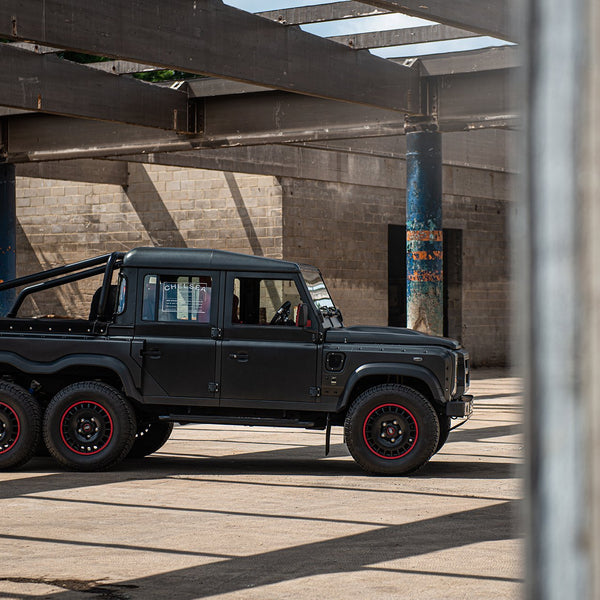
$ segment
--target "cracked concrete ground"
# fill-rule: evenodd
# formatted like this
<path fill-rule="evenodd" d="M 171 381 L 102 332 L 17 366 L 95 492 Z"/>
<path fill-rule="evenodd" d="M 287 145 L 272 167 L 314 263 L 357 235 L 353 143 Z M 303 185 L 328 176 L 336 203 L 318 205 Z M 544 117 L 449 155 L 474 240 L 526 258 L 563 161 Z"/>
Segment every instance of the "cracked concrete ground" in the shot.
<path fill-rule="evenodd" d="M 343 444 L 341 429 L 333 431 L 331 456 L 324 458 L 324 436 L 321 432 L 200 425 L 178 427 L 165 447 L 150 458 L 122 463 L 117 470 L 105 473 L 61 473 L 50 458 L 38 458 L 16 473 L 0 473 L 0 599 L 92 600 L 157 599 L 190 600 L 203 598 L 253 600 L 347 599 L 352 598 L 396 600 L 513 599 L 521 597 L 522 543 L 519 528 L 520 468 L 522 457 L 520 382 L 501 371 L 476 371 L 472 391 L 476 397 L 476 413 L 465 426 L 451 433 L 448 443 L 419 474 L 404 478 L 366 476 L 350 458 Z"/>

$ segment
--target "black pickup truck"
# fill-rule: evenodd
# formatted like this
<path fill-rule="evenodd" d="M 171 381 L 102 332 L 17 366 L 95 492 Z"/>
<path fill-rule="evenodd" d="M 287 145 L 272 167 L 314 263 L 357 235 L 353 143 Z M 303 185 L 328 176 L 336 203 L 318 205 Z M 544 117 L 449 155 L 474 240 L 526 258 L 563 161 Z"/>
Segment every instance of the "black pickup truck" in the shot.
<path fill-rule="evenodd" d="M 469 358 L 458 342 L 395 327 L 345 327 L 317 267 L 272 259 L 204 249 L 138 248 L 129 252 L 109 254 L 0 284 L 0 291 L 19 289 L 8 316 L 0 318 L 0 469 L 16 468 L 30 459 L 42 443 L 62 466 L 77 470 L 105 470 L 129 456 L 143 457 L 159 449 L 168 439 L 174 424 L 198 423 L 305 428 L 326 431 L 326 451 L 332 426 L 344 426 L 345 443 L 357 463 L 369 473 L 405 475 L 423 466 L 446 441 L 453 417 L 465 419 L 471 415 L 473 399 L 469 395 Z M 100 278 L 88 318 L 18 317 L 24 301 L 33 294 L 90 277 Z"/>

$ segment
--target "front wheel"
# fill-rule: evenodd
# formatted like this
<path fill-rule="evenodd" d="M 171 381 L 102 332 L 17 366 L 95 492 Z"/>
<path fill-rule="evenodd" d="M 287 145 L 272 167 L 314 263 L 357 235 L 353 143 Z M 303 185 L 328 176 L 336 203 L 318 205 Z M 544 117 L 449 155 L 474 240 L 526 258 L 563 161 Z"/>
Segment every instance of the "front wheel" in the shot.
<path fill-rule="evenodd" d="M 0 469 L 14 469 L 24 464 L 33 457 L 37 445 L 40 437 L 41 421 L 41 411 L 39 406 L 28 392 L 19 386 L 0 380 Z"/>
<path fill-rule="evenodd" d="M 135 415 L 132 407 L 119 391 L 106 384 L 92 381 L 72 384 L 60 391 L 52 400 L 46 410 L 43 427 L 45 443 L 50 453 L 59 463 L 68 468 L 81 471 L 94 471 L 106 469 L 117 464 L 128 454 L 133 444 L 136 431 Z"/>
<path fill-rule="evenodd" d="M 427 463 L 437 448 L 440 434 L 439 423 L 435 410 L 429 401 L 421 394 L 409 387 L 398 384 L 383 384 L 368 389 L 356 398 L 349 409 L 345 422 L 345 437 L 348 448 L 354 459 L 365 471 L 378 474 L 401 475 L 412 473 Z"/>
<path fill-rule="evenodd" d="M 440 434 L 438 444 L 436 448 L 435 453 L 439 452 L 448 439 L 449 433 L 451 429 L 451 418 L 446 416 L 439 416 Z"/>

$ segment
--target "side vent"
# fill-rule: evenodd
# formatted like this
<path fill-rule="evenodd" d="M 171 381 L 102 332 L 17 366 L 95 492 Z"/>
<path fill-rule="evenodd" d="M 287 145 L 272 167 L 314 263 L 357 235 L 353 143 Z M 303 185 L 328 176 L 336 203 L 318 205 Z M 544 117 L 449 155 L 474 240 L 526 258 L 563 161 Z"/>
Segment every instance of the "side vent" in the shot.
<path fill-rule="evenodd" d="M 326 360 L 325 365 L 327 370 L 333 372 L 339 372 L 343 370 L 345 363 L 345 354 L 336 352 L 331 352 L 326 355 Z"/>

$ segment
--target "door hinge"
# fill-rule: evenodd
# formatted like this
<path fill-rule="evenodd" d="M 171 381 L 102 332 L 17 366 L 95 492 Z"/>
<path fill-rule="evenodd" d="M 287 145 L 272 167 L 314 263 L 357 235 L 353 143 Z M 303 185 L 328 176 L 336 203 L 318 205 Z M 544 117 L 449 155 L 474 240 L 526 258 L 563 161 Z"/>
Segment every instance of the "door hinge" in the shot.
<path fill-rule="evenodd" d="M 318 331 L 320 332 L 317 332 L 313 333 L 312 338 L 314 343 L 319 344 L 323 343 L 324 339 L 324 335 L 323 332 Z"/>
<path fill-rule="evenodd" d="M 220 388 L 219 383 L 215 382 L 209 382 L 208 385 L 208 391 L 214 393 L 218 392 Z"/>
<path fill-rule="evenodd" d="M 312 397 L 320 397 L 321 395 L 321 388 L 319 387 L 310 387 L 309 390 L 309 395 Z"/>
<path fill-rule="evenodd" d="M 211 327 L 211 338 L 215 340 L 219 340 L 223 338 L 223 330 L 220 328 L 213 327 L 212 329 Z"/>

